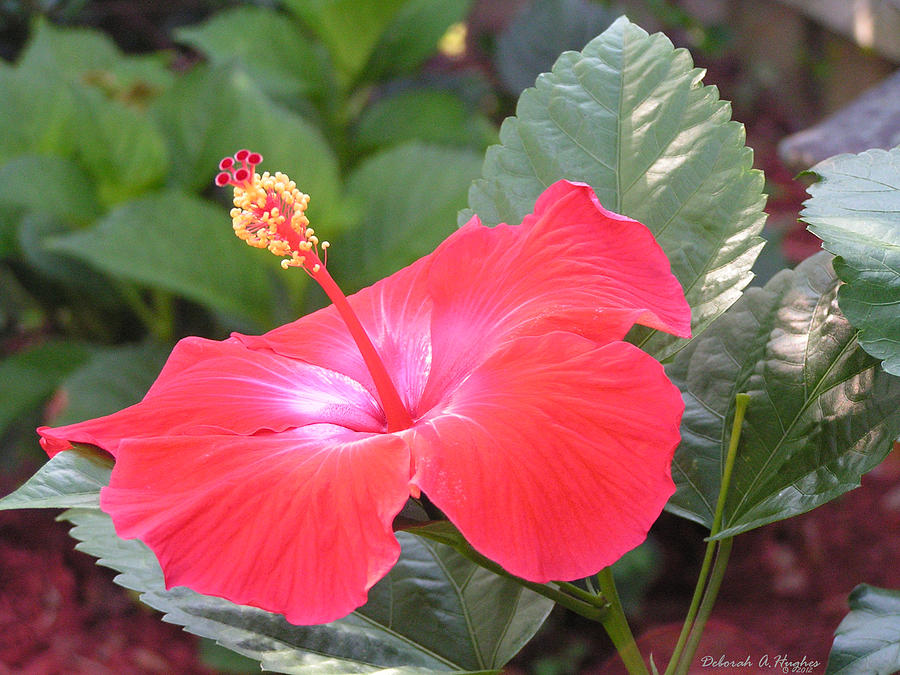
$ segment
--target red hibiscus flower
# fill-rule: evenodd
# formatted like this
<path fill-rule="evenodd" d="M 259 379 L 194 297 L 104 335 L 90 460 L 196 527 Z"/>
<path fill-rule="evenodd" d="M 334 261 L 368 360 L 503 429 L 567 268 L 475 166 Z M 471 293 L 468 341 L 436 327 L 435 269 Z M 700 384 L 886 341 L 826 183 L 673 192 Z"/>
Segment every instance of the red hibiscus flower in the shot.
<path fill-rule="evenodd" d="M 684 403 L 658 362 L 622 338 L 634 323 L 689 337 L 690 310 L 664 254 L 644 225 L 603 209 L 589 186 L 561 181 L 548 187 L 521 225 L 487 228 L 475 217 L 425 258 L 346 299 L 325 269 L 324 251 L 303 214 L 308 200 L 283 174 L 255 173 L 260 155 L 242 151 L 222 162 L 217 184 L 235 186 L 234 228 L 240 238 L 285 257 L 283 267 L 301 267 L 320 283 L 335 304 L 261 336 L 235 335 L 221 342 L 189 337 L 178 343 L 154 385 L 140 403 L 109 416 L 57 428 L 41 428 L 42 445 L 51 456 L 76 442 L 97 445 L 116 457 L 110 485 L 102 490 L 101 503 L 122 538 L 140 538 L 158 557 L 167 583 L 283 614 L 294 624 L 324 623 L 343 616 L 366 602 L 367 592 L 394 564 L 401 552 L 391 524 L 409 498 L 425 494 L 480 552 L 513 574 L 535 582 L 577 579 L 597 572 L 640 543 L 674 490 L 669 471 Z"/>

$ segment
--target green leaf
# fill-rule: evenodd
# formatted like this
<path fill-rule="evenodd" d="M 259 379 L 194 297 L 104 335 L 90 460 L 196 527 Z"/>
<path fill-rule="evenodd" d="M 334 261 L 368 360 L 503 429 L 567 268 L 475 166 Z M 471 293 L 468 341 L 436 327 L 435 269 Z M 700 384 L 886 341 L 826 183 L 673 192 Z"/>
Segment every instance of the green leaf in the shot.
<path fill-rule="evenodd" d="M 39 405 L 55 391 L 60 381 L 87 359 L 89 352 L 82 344 L 71 342 L 49 342 L 16 352 L 0 361 L 0 434 L 12 422 Z"/>
<path fill-rule="evenodd" d="M 480 157 L 474 152 L 414 143 L 385 151 L 366 160 L 348 178 L 347 197 L 365 209 L 362 222 L 331 249 L 332 257 L 328 262 L 329 268 L 349 288 L 360 288 L 396 271 L 431 251 L 452 232 L 455 215 L 472 179 L 478 172 Z"/>
<path fill-rule="evenodd" d="M 115 582 L 140 593 L 142 601 L 166 614 L 165 621 L 182 625 L 190 632 L 213 639 L 239 653 L 261 661 L 264 668 L 283 673 L 368 673 L 390 668 L 397 673 L 419 673 L 435 671 L 480 671 L 500 668 L 541 625 L 553 603 L 472 565 L 447 547 L 403 533 L 397 534 L 404 550 L 400 560 L 384 580 L 371 589 L 369 603 L 346 618 L 321 626 L 292 626 L 280 616 L 179 587 L 165 590 L 162 574 L 154 555 L 139 540 L 119 540 L 107 515 L 97 510 L 73 509 L 60 516 L 76 525 L 71 534 L 81 542 L 76 548 L 101 558 L 99 562 L 120 572 Z"/>
<path fill-rule="evenodd" d="M 108 484 L 113 462 L 110 456 L 87 446 L 76 446 L 72 450 L 61 452 L 52 458 L 33 476 L 16 491 L 0 500 L 0 510 L 31 508 L 86 508 L 99 509 L 99 492 L 102 487 Z"/>
<path fill-rule="evenodd" d="M 891 675 L 900 671 L 900 591 L 884 589 L 860 583 L 849 595 L 850 611 L 837 628 L 825 675 Z"/>
<path fill-rule="evenodd" d="M 752 288 L 704 333 L 681 352 L 667 370 L 671 380 L 682 390 L 686 405 L 681 427 L 682 441 L 675 454 L 672 473 L 678 490 L 666 508 L 676 514 L 711 527 L 733 418 L 736 393 L 745 392 L 751 396 L 735 461 L 720 537 L 730 536 L 810 510 L 858 486 L 861 476 L 883 460 L 900 432 L 900 380 L 884 373 L 857 343 L 857 333 L 840 311 L 836 299 L 839 282 L 832 269 L 829 255 L 823 252 L 801 263 L 795 271 L 783 270 L 762 288 Z"/>
<path fill-rule="evenodd" d="M 451 25 L 464 20 L 473 0 L 407 0 L 383 34 L 370 59 L 366 74 L 368 81 L 386 80 L 411 73 L 436 51 L 440 39 Z"/>
<path fill-rule="evenodd" d="M 228 65 L 237 57 L 259 85 L 268 95 L 280 100 L 290 100 L 321 88 L 322 78 L 318 63 L 319 57 L 311 42 L 295 21 L 283 14 L 263 7 L 247 6 L 232 8 L 218 13 L 202 24 L 176 29 L 175 35 L 178 40 L 206 54 L 211 62 L 218 65 Z"/>
<path fill-rule="evenodd" d="M 121 313 L 121 299 L 111 287 L 107 278 L 86 264 L 51 249 L 48 244 L 54 237 L 72 232 L 75 228 L 48 214 L 39 212 L 27 212 L 17 225 L 19 259 L 39 275 L 29 275 L 29 286 L 33 293 L 42 294 L 51 307 L 60 304 L 71 309 L 88 306 L 92 315 L 95 311 Z M 56 283 L 44 284 L 45 279 Z"/>
<path fill-rule="evenodd" d="M 730 120 L 730 105 L 719 100 L 716 88 L 701 85 L 702 70 L 695 69 L 686 50 L 675 50 L 664 34 L 649 35 L 623 17 L 581 51 L 562 54 L 549 74 L 540 76 L 535 87 L 522 93 L 515 116 L 504 121 L 500 134 L 501 145 L 489 148 L 482 173 L 469 192 L 469 206 L 486 224 L 517 223 L 532 210 L 537 197 L 549 185 L 562 178 L 590 183 L 604 206 L 648 225 L 667 254 L 693 310 L 692 334 L 697 335 L 739 297 L 752 276 L 750 269 L 763 243 L 759 236 L 764 220 L 763 174 L 752 169 L 752 151 L 744 145 L 744 127 Z M 644 329 L 633 333 L 634 341 L 659 359 L 668 358 L 686 343 L 681 339 Z"/>
<path fill-rule="evenodd" d="M 378 101 L 368 108 L 360 118 L 356 131 L 356 142 L 364 152 L 413 140 L 456 146 L 467 146 L 481 151 L 495 134 L 493 126 L 484 116 L 469 110 L 465 102 L 453 93 L 435 90 L 410 90 Z"/>
<path fill-rule="evenodd" d="M 76 257 L 113 276 L 181 294 L 204 305 L 266 325 L 273 310 L 272 288 L 267 277 L 265 263 L 270 261 L 234 239 L 226 210 L 193 196 L 171 190 L 126 203 L 110 213 L 91 228 L 53 239 L 47 243 L 50 248 Z"/>
<path fill-rule="evenodd" d="M 871 355 L 883 361 L 884 370 L 900 376 L 900 146 L 889 151 L 874 149 L 855 155 L 840 155 L 818 164 L 811 171 L 822 179 L 808 189 L 811 195 L 800 217 L 809 224 L 809 230 L 823 240 L 823 247 L 837 256 L 834 266 L 838 275 L 845 284 L 838 293 L 839 306 L 851 323 L 860 330 L 859 343 Z"/>
<path fill-rule="evenodd" d="M 281 171 L 289 175 L 304 192 L 311 195 L 309 214 L 312 222 L 334 222 L 340 209 L 340 182 L 338 164 L 334 153 L 317 129 L 294 113 L 275 104 L 256 85 L 250 75 L 240 69 L 223 67 L 211 68 L 199 67 L 181 78 L 171 90 L 157 101 L 154 112 L 170 143 L 171 156 L 178 159 L 172 167 L 169 182 L 191 191 L 210 187 L 217 172 L 220 159 L 244 147 L 260 152 L 264 158 L 263 170 Z"/>
<path fill-rule="evenodd" d="M 102 32 L 82 27 L 59 27 L 41 19 L 36 25 L 31 37 L 17 64 L 18 69 L 32 78 L 48 78 L 52 81 L 63 81 L 95 87 L 111 97 L 139 106 L 171 85 L 174 75 L 168 67 L 170 57 L 164 53 L 136 56 L 122 54 L 109 37 Z"/>
<path fill-rule="evenodd" d="M 524 89 L 533 85 L 538 75 L 550 69 L 560 54 L 566 50 L 579 49 L 597 35 L 609 27 L 616 17 L 606 7 L 584 0 L 541 0 L 524 6 L 498 36 L 496 60 L 498 74 L 504 87 L 514 95 L 519 95 Z"/>
<path fill-rule="evenodd" d="M 107 205 L 118 203 L 147 191 L 151 187 L 160 183 L 167 172 L 169 163 L 168 150 L 164 139 L 152 118 L 116 101 L 107 99 L 94 91 L 80 91 L 77 98 L 79 109 L 76 125 L 79 152 L 85 166 L 97 182 L 100 200 Z"/>
<path fill-rule="evenodd" d="M 86 224 L 98 217 L 101 212 L 93 185 L 84 172 L 74 161 L 55 155 L 22 155 L 0 166 L 0 204 L 4 209 L 19 208 L 29 211 L 38 211 L 72 223 Z"/>
<path fill-rule="evenodd" d="M 144 344 L 96 348 L 88 361 L 73 372 L 62 382 L 60 389 L 64 393 L 66 404 L 60 415 L 52 420 L 54 425 L 64 425 L 113 413 L 140 401 L 158 375 L 170 351 L 166 345 L 149 342 Z"/>
<path fill-rule="evenodd" d="M 15 129 L 15 133 L 0 134 L 0 162 L 21 154 L 33 153 L 73 155 L 77 139 L 73 129 L 73 120 L 76 114 L 76 108 L 71 90 L 66 84 L 50 77 L 36 76 L 30 73 L 8 67 L 0 63 L 0 97 L 4 103 L 0 107 L 0 129 Z"/>
<path fill-rule="evenodd" d="M 366 64 L 385 30 L 397 14 L 406 0 L 286 0 L 285 6 L 298 16 L 325 44 L 345 84 L 352 82 Z"/>

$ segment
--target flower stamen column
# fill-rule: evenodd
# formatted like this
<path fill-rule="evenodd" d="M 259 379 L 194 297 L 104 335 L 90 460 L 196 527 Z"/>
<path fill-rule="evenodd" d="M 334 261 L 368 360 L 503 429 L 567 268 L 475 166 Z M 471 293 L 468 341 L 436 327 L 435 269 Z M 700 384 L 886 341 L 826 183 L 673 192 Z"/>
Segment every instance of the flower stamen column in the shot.
<path fill-rule="evenodd" d="M 257 174 L 255 168 L 262 160 L 262 155 L 241 149 L 232 157 L 225 157 L 219 164 L 220 172 L 216 177 L 216 184 L 221 187 L 231 185 L 234 189 L 234 207 L 231 212 L 235 234 L 249 245 L 265 249 L 283 258 L 282 268 L 300 267 L 319 284 L 336 308 L 357 345 L 374 382 L 386 420 L 388 433 L 408 428 L 412 425 L 412 418 L 403 403 L 380 356 L 346 297 L 326 269 L 328 241 L 319 241 L 305 214 L 310 197 L 297 189 L 296 183 L 280 172 Z"/>

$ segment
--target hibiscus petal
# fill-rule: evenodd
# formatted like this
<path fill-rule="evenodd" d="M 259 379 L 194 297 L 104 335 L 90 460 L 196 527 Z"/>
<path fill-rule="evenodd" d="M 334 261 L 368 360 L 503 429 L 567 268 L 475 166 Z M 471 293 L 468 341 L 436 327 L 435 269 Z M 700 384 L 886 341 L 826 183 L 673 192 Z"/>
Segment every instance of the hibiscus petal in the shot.
<path fill-rule="evenodd" d="M 536 202 L 535 211 L 518 226 L 502 225 L 487 229 L 475 218 L 447 239 L 432 255 L 428 284 L 433 301 L 432 320 L 433 350 L 432 376 L 425 396 L 426 406 L 435 405 L 443 392 L 465 376 L 492 349 L 510 336 L 539 335 L 554 330 L 568 330 L 600 342 L 620 340 L 635 322 L 685 337 L 690 336 L 690 311 L 680 285 L 671 272 L 669 262 L 649 230 L 637 222 L 602 208 L 590 186 L 560 181 L 548 188 Z"/>
<path fill-rule="evenodd" d="M 669 471 L 684 406 L 679 391 L 668 381 L 659 363 L 629 343 L 615 342 L 601 345 L 567 332 L 556 332 L 538 337 L 525 337 L 506 344 L 473 372 L 445 402 L 407 433 L 417 471 L 412 480 L 448 517 L 476 549 L 514 574 L 532 581 L 569 580 L 594 574 L 640 543 L 675 489 Z"/>
<path fill-rule="evenodd" d="M 111 515 L 119 537 L 140 539 L 156 554 L 164 573 L 167 587 L 186 586 L 198 592 L 284 614 L 292 624 L 324 623 L 340 618 L 366 602 L 368 589 L 384 576 L 398 559 L 400 548 L 390 525 L 408 498 L 409 450 L 398 436 L 365 434 L 327 425 L 315 425 L 292 431 L 248 436 L 165 437 L 127 440 L 122 443 L 109 486 L 101 491 L 101 508 Z"/>
<path fill-rule="evenodd" d="M 426 257 L 347 298 L 380 355 L 404 404 L 412 412 L 419 401 L 430 370 L 431 356 L 430 324 L 431 302 L 427 292 L 427 271 L 428 261 Z M 359 350 L 333 305 L 259 336 L 233 335 L 250 349 L 268 349 L 288 357 L 302 360 L 345 375 L 361 383 L 375 396 L 376 390 Z"/>
<path fill-rule="evenodd" d="M 384 420 L 376 401 L 362 385 L 341 374 L 275 354 L 250 351 L 235 339 L 222 342 L 187 337 L 178 343 L 155 383 L 140 403 L 110 415 L 67 426 L 39 429 L 42 445 L 51 456 L 77 442 L 96 445 L 116 456 L 120 440 L 127 438 L 187 434 L 218 433 L 251 434 L 261 430 L 277 431 L 315 423 L 333 423 L 355 430 L 376 432 L 384 430 Z"/>

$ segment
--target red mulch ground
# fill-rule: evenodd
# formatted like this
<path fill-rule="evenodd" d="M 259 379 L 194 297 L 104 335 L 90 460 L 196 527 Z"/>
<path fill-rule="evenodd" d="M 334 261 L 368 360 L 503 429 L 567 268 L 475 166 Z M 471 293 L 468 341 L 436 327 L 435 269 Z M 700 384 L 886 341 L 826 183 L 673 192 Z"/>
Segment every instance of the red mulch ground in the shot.
<path fill-rule="evenodd" d="M 30 510 L 0 512 L 0 675 L 200 675 L 213 672 L 201 667 L 197 657 L 197 640 L 177 627 L 161 622 L 159 614 L 140 605 L 122 588 L 113 583 L 114 572 L 96 565 L 93 558 L 73 550 L 74 540 L 68 536 L 68 524 L 53 521 L 57 511 Z"/>

